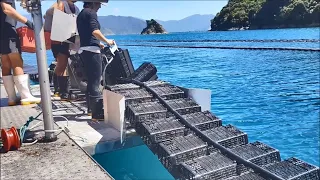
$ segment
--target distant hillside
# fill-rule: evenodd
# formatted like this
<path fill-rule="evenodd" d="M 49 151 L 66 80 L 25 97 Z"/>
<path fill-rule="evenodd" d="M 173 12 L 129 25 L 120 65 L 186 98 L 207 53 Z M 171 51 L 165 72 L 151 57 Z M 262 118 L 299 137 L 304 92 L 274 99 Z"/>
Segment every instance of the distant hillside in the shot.
<path fill-rule="evenodd" d="M 117 16 L 109 15 L 111 16 L 99 16 L 98 18 L 101 25 L 102 29 L 106 29 L 111 31 L 115 34 L 140 34 L 142 30 L 146 27 L 146 21 L 144 20 L 133 17 Z"/>
<path fill-rule="evenodd" d="M 319 0 L 229 0 L 228 4 L 219 12 L 211 22 L 211 30 L 215 30 L 246 29 L 254 29 L 277 28 L 304 27 L 316 26 L 320 26 L 319 19 L 320 7 Z"/>
<path fill-rule="evenodd" d="M 105 35 L 122 34 L 140 34 L 141 32 L 147 25 L 145 20 L 133 17 L 128 16 L 116 16 L 111 15 L 107 16 L 99 16 L 98 19 L 101 25 L 101 30 Z M 197 14 L 185 18 L 180 20 L 171 20 L 167 21 L 155 20 L 162 25 L 166 32 L 177 32 L 200 31 L 206 31 L 210 29 L 210 21 L 215 15 L 201 15 Z M 31 20 L 32 19 L 30 14 L 27 14 L 26 17 Z M 18 23 L 18 27 L 22 26 L 22 23 Z"/>
<path fill-rule="evenodd" d="M 202 15 L 196 14 L 191 16 L 190 16 L 180 20 L 172 20 L 166 21 L 156 20 L 169 32 L 178 32 L 197 31 L 206 31 L 210 29 L 210 20 L 214 18 L 214 15 Z"/>
<path fill-rule="evenodd" d="M 105 35 L 122 34 L 140 34 L 142 30 L 146 27 L 146 21 L 138 18 L 132 17 L 119 16 L 115 16 L 109 15 L 111 16 L 99 16 L 98 19 L 101 25 L 101 30 Z M 26 16 L 29 20 L 33 20 L 30 14 L 27 14 L 23 16 Z M 18 21 L 17 26 L 17 27 L 26 26 Z"/>

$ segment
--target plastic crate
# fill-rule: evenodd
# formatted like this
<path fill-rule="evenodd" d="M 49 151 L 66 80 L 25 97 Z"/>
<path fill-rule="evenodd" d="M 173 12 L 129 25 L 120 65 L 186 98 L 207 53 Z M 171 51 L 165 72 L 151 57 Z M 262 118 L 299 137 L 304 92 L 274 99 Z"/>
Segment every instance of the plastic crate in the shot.
<path fill-rule="evenodd" d="M 197 112 L 201 112 L 201 106 L 199 105 L 191 99 L 189 98 L 182 98 L 178 99 L 166 100 L 166 101 L 169 105 L 170 106 L 181 115 L 183 115 Z M 171 113 L 169 113 L 169 116 L 173 116 L 173 114 Z"/>
<path fill-rule="evenodd" d="M 222 124 L 222 123 L 221 119 L 217 118 L 214 114 L 209 111 L 205 111 L 203 112 L 199 112 L 183 115 L 182 117 L 192 125 L 199 129 L 199 130 L 203 131 L 217 127 L 221 126 Z"/>
<path fill-rule="evenodd" d="M 268 164 L 281 161 L 280 154 L 278 150 L 271 147 L 267 145 L 257 141 L 257 142 L 252 143 L 240 146 L 238 146 L 232 149 L 230 149 L 230 151 L 238 155 L 244 159 L 249 161 L 259 166 L 267 165 Z M 241 164 L 237 167 L 238 174 L 240 174 L 244 172 L 249 171 L 249 168 L 247 168 Z"/>
<path fill-rule="evenodd" d="M 115 90 L 114 92 L 122 95 L 125 96 L 125 102 L 126 106 L 130 104 L 134 104 L 148 102 L 152 101 L 153 97 L 151 93 L 150 93 L 144 89 L 131 89 L 129 90 Z"/>
<path fill-rule="evenodd" d="M 138 89 L 141 87 L 132 83 L 128 83 L 126 84 L 119 84 L 111 85 L 107 85 L 106 88 L 107 89 L 111 91 L 115 91 L 126 90 Z"/>
<path fill-rule="evenodd" d="M 281 162 L 277 162 L 263 167 L 272 173 L 284 179 L 297 180 L 319 180 L 320 178 L 320 172 L 319 167 L 314 166 L 296 158 L 290 158 Z"/>
<path fill-rule="evenodd" d="M 108 74 L 115 78 L 118 77 L 124 77 L 126 78 L 130 76 L 134 73 L 134 70 L 132 62 L 127 49 L 123 49 L 119 48 L 118 47 L 119 51 L 116 51 L 115 54 L 114 58 L 108 66 L 107 70 L 107 74 Z M 108 53 L 103 51 L 102 51 L 102 53 Z"/>
<path fill-rule="evenodd" d="M 176 119 L 173 117 L 169 118 L 161 119 L 155 119 L 141 123 L 137 129 L 137 130 L 141 136 L 142 136 L 146 143 L 147 144 L 159 143 L 163 141 L 171 139 L 179 136 L 183 136 L 185 131 L 185 127 Z"/>
<path fill-rule="evenodd" d="M 241 131 L 235 127 L 231 125 L 225 125 L 227 126 L 222 126 L 211 129 L 202 132 L 212 140 L 227 148 L 231 148 L 236 146 L 243 145 L 248 143 L 248 139 L 247 134 Z"/>
<path fill-rule="evenodd" d="M 111 91 L 120 90 L 124 90 L 137 89 L 141 88 L 141 87 L 135 84 L 131 83 L 125 83 L 123 84 L 117 84 L 111 85 L 107 85 L 105 88 Z M 142 82 L 146 85 L 150 87 L 161 86 L 166 85 L 170 85 L 169 83 L 164 81 L 158 80 L 151 80 L 153 81 Z"/>
<path fill-rule="evenodd" d="M 122 49 L 123 51 L 123 55 L 126 60 L 127 60 L 127 64 L 130 75 L 129 73 L 130 76 L 133 72 L 134 73 L 135 70 L 134 69 L 130 55 L 128 49 Z"/>
<path fill-rule="evenodd" d="M 156 76 L 157 71 L 156 67 L 151 63 L 149 62 L 143 62 L 135 72 L 131 74 L 129 78 L 131 78 L 138 81 L 143 82 L 150 80 L 155 74 Z M 153 79 L 154 81 L 154 78 Z"/>
<path fill-rule="evenodd" d="M 134 125 L 137 122 L 142 122 L 146 120 L 166 118 L 167 114 L 167 110 L 163 105 L 156 101 L 152 102 L 149 102 L 137 104 L 129 104 L 126 110 L 126 117 L 130 122 L 130 123 Z"/>
<path fill-rule="evenodd" d="M 16 31 L 19 37 L 21 46 L 21 50 L 22 52 L 35 53 L 36 51 L 35 33 L 34 30 L 31 29 L 26 26 L 24 26 L 16 29 Z M 52 49 L 51 48 L 51 39 L 50 37 L 51 33 L 49 32 L 44 32 L 44 41 L 46 50 Z"/>
<path fill-rule="evenodd" d="M 159 79 L 158 78 L 157 74 L 155 74 L 151 77 L 150 77 L 148 81 L 151 81 Z"/>
<path fill-rule="evenodd" d="M 180 173 L 179 173 L 182 179 L 195 179 L 207 180 L 216 179 L 214 180 L 225 179 L 237 175 L 236 172 L 236 162 L 226 157 L 219 153 L 214 153 L 207 156 L 205 156 L 189 161 L 180 164 L 179 169 Z"/>
<path fill-rule="evenodd" d="M 191 135 L 177 137 L 173 139 L 160 143 L 158 148 L 157 151 L 158 156 L 159 156 L 162 163 L 169 171 L 175 169 L 175 166 L 182 162 L 183 162 L 205 155 L 207 151 L 207 144 L 198 137 L 192 134 L 189 134 Z"/>
<path fill-rule="evenodd" d="M 266 179 L 257 174 L 253 172 L 248 173 L 242 174 L 240 176 L 236 176 L 226 179 L 229 180 L 266 180 Z"/>
<path fill-rule="evenodd" d="M 177 87 L 172 85 L 160 85 L 162 86 L 157 86 L 151 87 L 158 95 L 164 99 L 168 100 L 173 99 L 185 98 L 185 95 L 183 91 Z"/>
<path fill-rule="evenodd" d="M 144 84 L 150 87 L 158 86 L 163 85 L 169 85 L 170 83 L 165 81 L 159 80 L 150 80 L 152 81 L 143 82 Z"/>

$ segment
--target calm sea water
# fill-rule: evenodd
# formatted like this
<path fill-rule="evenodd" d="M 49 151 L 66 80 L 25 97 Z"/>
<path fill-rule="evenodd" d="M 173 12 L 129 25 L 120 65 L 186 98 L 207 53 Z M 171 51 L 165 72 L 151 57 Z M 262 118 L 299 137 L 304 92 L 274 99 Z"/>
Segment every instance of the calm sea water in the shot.
<path fill-rule="evenodd" d="M 319 28 L 300 29 L 263 30 L 245 31 L 208 32 L 176 33 L 164 35 L 131 35 L 109 36 L 118 42 L 118 46 L 122 48 L 128 48 L 135 68 L 145 61 L 151 62 L 157 67 L 159 78 L 179 86 L 210 89 L 212 91 L 211 110 L 222 119 L 224 124 L 231 124 L 246 132 L 250 142 L 260 141 L 280 150 L 282 159 L 296 157 L 313 164 L 319 166 L 319 135 L 320 79 L 319 75 L 320 63 L 320 52 L 280 51 L 268 51 L 205 49 L 179 49 L 124 46 L 130 44 L 175 45 L 239 46 L 266 47 L 280 47 L 319 48 L 319 43 L 287 42 L 260 43 L 256 42 L 217 42 L 203 43 L 199 42 L 175 43 L 166 42 L 160 43 L 145 41 L 154 40 L 227 40 L 272 39 L 319 39 Z M 120 151 L 96 156 L 97 160 L 115 177 L 119 179 L 146 179 L 155 173 L 162 174 L 166 179 L 170 177 L 156 159 L 144 145 Z M 26 64 L 35 64 L 35 55 L 25 54 L 25 60 Z M 49 62 L 53 59 L 50 51 L 48 51 Z M 147 168 L 148 172 L 142 174 L 141 168 Z"/>

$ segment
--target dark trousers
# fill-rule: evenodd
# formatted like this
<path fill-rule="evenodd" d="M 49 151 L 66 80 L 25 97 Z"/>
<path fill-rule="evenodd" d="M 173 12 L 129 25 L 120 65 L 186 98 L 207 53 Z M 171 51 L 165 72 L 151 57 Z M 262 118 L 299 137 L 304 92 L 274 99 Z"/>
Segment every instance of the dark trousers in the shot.
<path fill-rule="evenodd" d="M 88 80 L 87 85 L 87 93 L 91 96 L 101 96 L 101 92 L 99 89 L 100 84 L 101 80 L 102 70 L 102 57 L 100 53 L 95 53 L 87 51 L 83 51 L 80 55 L 81 58 L 84 63 L 84 68 L 86 72 Z"/>

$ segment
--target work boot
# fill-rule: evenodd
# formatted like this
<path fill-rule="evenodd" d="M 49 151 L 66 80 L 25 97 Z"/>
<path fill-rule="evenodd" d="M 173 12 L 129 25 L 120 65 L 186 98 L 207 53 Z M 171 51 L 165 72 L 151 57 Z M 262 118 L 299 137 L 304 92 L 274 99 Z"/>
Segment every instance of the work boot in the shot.
<path fill-rule="evenodd" d="M 70 83 L 69 76 L 57 76 L 57 78 L 59 86 L 59 94 L 62 101 L 66 101 L 69 100 L 69 95 Z"/>
<path fill-rule="evenodd" d="M 86 97 L 87 111 L 88 116 L 92 116 L 92 113 L 90 105 L 90 97 L 88 93 L 86 93 Z"/>
<path fill-rule="evenodd" d="M 104 121 L 104 115 L 103 104 L 103 100 L 102 96 L 90 96 L 90 106 L 92 115 L 90 116 L 92 116 L 92 120 L 95 121 Z"/>
<path fill-rule="evenodd" d="M 21 101 L 21 105 L 27 105 L 36 103 L 40 103 L 41 102 L 41 98 L 37 98 L 32 95 L 30 91 L 30 86 L 29 75 L 27 74 L 22 74 L 24 75 L 13 76 L 14 82 L 21 97 L 20 103 Z"/>
<path fill-rule="evenodd" d="M 13 77 L 12 75 L 7 75 L 9 76 L 4 76 L 2 77 L 4 86 L 8 96 L 8 104 L 9 106 L 13 106 L 17 104 L 19 101 L 19 99 L 16 94 L 14 82 Z"/>
<path fill-rule="evenodd" d="M 58 77 L 54 72 L 53 74 L 53 79 L 54 93 L 54 97 L 59 97 L 59 89 L 58 78 L 56 77 Z"/>

